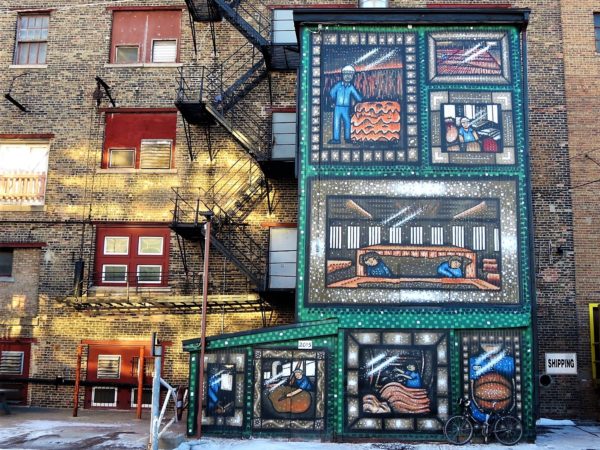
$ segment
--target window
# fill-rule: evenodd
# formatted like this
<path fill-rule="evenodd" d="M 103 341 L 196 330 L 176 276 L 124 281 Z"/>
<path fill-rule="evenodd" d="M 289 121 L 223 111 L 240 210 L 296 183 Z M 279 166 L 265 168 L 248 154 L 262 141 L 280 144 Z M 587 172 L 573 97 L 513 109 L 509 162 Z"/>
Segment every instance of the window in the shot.
<path fill-rule="evenodd" d="M 273 44 L 297 44 L 297 40 L 293 20 L 293 10 L 289 9 L 273 9 L 273 21 L 272 26 L 273 32 L 273 36 L 272 40 Z"/>
<path fill-rule="evenodd" d="M 123 10 L 113 11 L 113 19 L 110 58 L 110 63 L 121 64 L 168 63 L 174 63 L 178 61 L 178 44 L 181 32 L 181 10 Z"/>
<path fill-rule="evenodd" d="M 330 229 L 330 248 L 335 249 L 341 249 L 342 247 L 342 227 L 340 226 L 331 226 Z"/>
<path fill-rule="evenodd" d="M 137 113 L 110 113 L 106 114 L 105 141 L 102 162 L 102 168 L 113 169 L 134 169 L 151 170 L 170 169 L 173 165 L 173 150 L 175 141 L 177 116 L 175 112 L 157 112 L 153 113 L 143 112 Z"/>
<path fill-rule="evenodd" d="M 272 159 L 294 159 L 296 152 L 296 112 L 273 112 L 272 117 L 272 134 L 273 138 Z"/>
<path fill-rule="evenodd" d="M 151 408 L 152 404 L 152 389 L 142 389 L 142 408 Z M 131 393 L 131 407 L 133 408 L 137 407 L 137 400 L 138 388 L 132 388 Z"/>
<path fill-rule="evenodd" d="M 46 63 L 47 46 L 49 23 L 49 14 L 20 14 L 18 19 L 15 54 L 14 55 L 14 64 L 19 65 L 42 65 Z"/>
<path fill-rule="evenodd" d="M 411 234 L 410 241 L 411 244 L 416 245 L 422 245 L 423 243 L 423 227 L 420 226 L 410 227 Z"/>
<path fill-rule="evenodd" d="M 348 226 L 347 231 L 348 232 L 347 237 L 347 248 L 350 249 L 358 249 L 360 246 L 360 227 L 358 226 Z"/>
<path fill-rule="evenodd" d="M 368 230 L 369 236 L 369 240 L 368 238 L 369 245 L 376 245 L 381 243 L 381 228 L 376 226 L 374 227 L 369 227 Z"/>
<path fill-rule="evenodd" d="M 274 227 L 270 229 L 269 256 L 269 288 L 274 289 L 291 289 L 295 288 L 296 282 L 297 238 L 297 228 Z"/>
<path fill-rule="evenodd" d="M 444 231 L 443 227 L 437 227 L 433 226 L 435 227 L 431 227 L 431 244 L 434 245 L 443 245 L 444 243 L 444 235 L 443 231 Z"/>
<path fill-rule="evenodd" d="M 121 356 L 119 355 L 98 355 L 97 376 L 98 379 L 120 379 Z"/>
<path fill-rule="evenodd" d="M 600 13 L 595 13 L 594 16 L 594 22 L 595 36 L 596 52 L 600 53 Z"/>
<path fill-rule="evenodd" d="M 473 227 L 473 250 L 486 250 L 486 230 L 484 226 Z"/>
<path fill-rule="evenodd" d="M 113 407 L 117 405 L 117 395 L 118 389 L 115 387 L 92 387 L 92 396 L 91 405 L 99 407 Z"/>
<path fill-rule="evenodd" d="M 402 231 L 400 227 L 393 227 L 389 229 L 389 240 L 390 244 L 401 244 L 402 242 Z"/>
<path fill-rule="evenodd" d="M 13 257 L 13 249 L 0 248 L 0 277 L 12 277 Z"/>
<path fill-rule="evenodd" d="M 452 245 L 455 246 L 460 247 L 464 247 L 464 226 L 453 226 L 452 229 Z"/>
<path fill-rule="evenodd" d="M 113 286 L 167 286 L 169 242 L 170 232 L 168 228 L 131 226 L 125 227 L 116 226 L 112 227 L 100 226 L 97 232 L 96 273 L 95 281 L 98 285 Z"/>
<path fill-rule="evenodd" d="M 23 143 L 6 141 L 0 143 L 0 205 L 44 205 L 47 173 L 48 167 L 49 143 Z"/>
<path fill-rule="evenodd" d="M 23 374 L 24 363 L 24 359 L 25 353 L 22 351 L 0 351 L 0 375 L 13 375 L 18 376 Z"/>

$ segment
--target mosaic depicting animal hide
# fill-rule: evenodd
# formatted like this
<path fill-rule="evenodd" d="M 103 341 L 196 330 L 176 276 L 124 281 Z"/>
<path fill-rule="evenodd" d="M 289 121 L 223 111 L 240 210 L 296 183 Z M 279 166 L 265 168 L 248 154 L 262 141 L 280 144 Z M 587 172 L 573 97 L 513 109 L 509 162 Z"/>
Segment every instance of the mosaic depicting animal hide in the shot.
<path fill-rule="evenodd" d="M 346 371 L 347 375 L 346 388 L 346 430 L 406 431 L 405 432 L 417 430 L 439 432 L 448 413 L 449 378 L 448 359 L 448 339 L 445 333 L 426 331 L 413 332 L 406 330 L 353 330 L 346 333 Z"/>
<path fill-rule="evenodd" d="M 429 77 L 431 82 L 462 83 L 477 83 L 508 84 L 510 80 L 510 70 L 508 37 L 505 33 L 491 32 L 460 32 L 456 33 L 432 33 L 428 35 L 429 58 Z"/>

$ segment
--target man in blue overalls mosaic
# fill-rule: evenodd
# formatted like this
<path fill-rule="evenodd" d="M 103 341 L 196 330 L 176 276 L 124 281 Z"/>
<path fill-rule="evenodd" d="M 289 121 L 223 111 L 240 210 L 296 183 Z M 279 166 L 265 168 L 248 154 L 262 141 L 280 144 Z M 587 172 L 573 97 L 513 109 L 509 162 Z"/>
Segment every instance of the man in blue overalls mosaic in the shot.
<path fill-rule="evenodd" d="M 351 128 L 350 115 L 353 97 L 356 102 L 362 101 L 362 96 L 353 85 L 353 82 L 356 70 L 352 65 L 346 65 L 341 69 L 342 76 L 342 80 L 335 84 L 330 91 L 330 95 L 335 104 L 333 120 L 333 138 L 327 143 L 332 144 L 340 144 L 340 135 L 342 123 L 344 128 L 344 139 L 346 143 L 351 143 Z"/>

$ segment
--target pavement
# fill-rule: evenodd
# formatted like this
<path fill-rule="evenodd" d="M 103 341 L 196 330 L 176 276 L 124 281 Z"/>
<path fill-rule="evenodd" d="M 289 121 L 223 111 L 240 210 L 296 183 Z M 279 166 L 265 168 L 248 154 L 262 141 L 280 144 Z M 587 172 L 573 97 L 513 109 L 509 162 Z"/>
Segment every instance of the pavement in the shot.
<path fill-rule="evenodd" d="M 142 421 L 135 419 L 135 411 L 105 411 L 80 409 L 78 417 L 72 417 L 72 411 L 67 409 L 13 407 L 11 416 L 0 411 L 0 450 L 24 449 L 31 450 L 81 450 L 85 449 L 104 450 L 142 450 L 147 448 L 149 429 L 149 411 L 145 410 Z M 458 447 L 441 443 L 378 443 L 342 444 L 313 441 L 304 442 L 297 439 L 229 439 L 206 437 L 200 440 L 189 440 L 185 438 L 185 423 L 177 423 L 167 432 L 160 445 L 160 449 L 195 450 L 289 450 L 290 446 L 301 450 L 450 450 Z M 512 447 L 519 450 L 600 450 L 600 423 L 590 422 L 553 421 L 545 419 L 538 423 L 536 443 L 521 443 Z M 492 442 L 488 444 L 470 444 L 461 448 L 495 450 L 506 449 L 505 446 Z"/>

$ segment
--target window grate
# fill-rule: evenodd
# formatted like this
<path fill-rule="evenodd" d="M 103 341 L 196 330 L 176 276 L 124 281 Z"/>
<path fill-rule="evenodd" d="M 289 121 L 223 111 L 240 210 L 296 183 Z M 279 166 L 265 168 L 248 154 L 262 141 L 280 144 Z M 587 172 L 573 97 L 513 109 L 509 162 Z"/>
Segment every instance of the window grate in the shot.
<path fill-rule="evenodd" d="M 97 376 L 98 379 L 116 379 L 120 378 L 121 355 L 98 355 L 98 359 Z"/>
<path fill-rule="evenodd" d="M 140 169 L 169 169 L 171 166 L 171 156 L 172 140 L 141 140 L 140 163 Z"/>
<path fill-rule="evenodd" d="M 0 375 L 22 375 L 23 373 L 24 352 L 20 351 L 0 351 Z"/>

